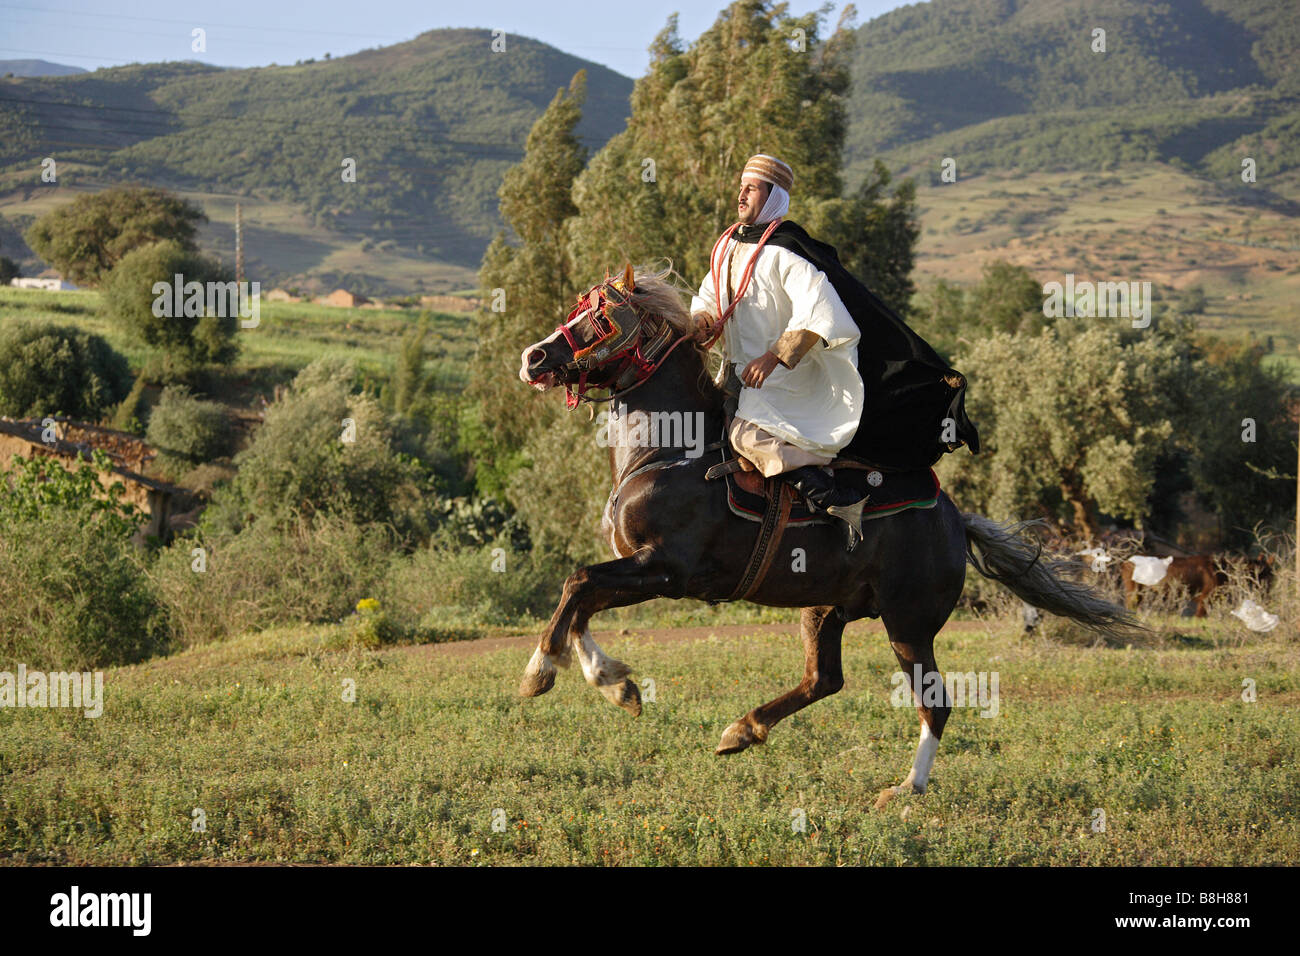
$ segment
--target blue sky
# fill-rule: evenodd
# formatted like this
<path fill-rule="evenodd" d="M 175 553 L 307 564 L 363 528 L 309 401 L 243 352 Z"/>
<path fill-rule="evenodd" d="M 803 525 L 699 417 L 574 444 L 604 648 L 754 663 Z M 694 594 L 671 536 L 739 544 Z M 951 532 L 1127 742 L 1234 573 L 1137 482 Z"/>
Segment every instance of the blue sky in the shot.
<path fill-rule="evenodd" d="M 0 2 L 0 59 L 43 59 L 88 69 L 134 62 L 198 59 L 224 66 L 283 65 L 329 53 L 336 56 L 407 40 L 424 31 L 444 27 L 496 29 L 532 37 L 632 77 L 642 76 L 648 61 L 646 48 L 672 12 L 679 12 L 679 33 L 688 43 L 706 29 L 726 5 L 720 0 L 708 5 L 680 0 L 587 0 L 530 0 L 526 2 L 423 3 L 418 0 L 317 0 L 228 0 L 186 3 L 173 0 L 21 0 Z M 893 0 L 858 0 L 858 24 L 904 4 Z M 207 32 L 207 56 L 192 53 L 190 30 L 202 26 Z M 790 0 L 789 9 L 797 15 L 819 9 L 823 0 Z M 845 3 L 839 2 L 826 20 L 831 30 Z"/>

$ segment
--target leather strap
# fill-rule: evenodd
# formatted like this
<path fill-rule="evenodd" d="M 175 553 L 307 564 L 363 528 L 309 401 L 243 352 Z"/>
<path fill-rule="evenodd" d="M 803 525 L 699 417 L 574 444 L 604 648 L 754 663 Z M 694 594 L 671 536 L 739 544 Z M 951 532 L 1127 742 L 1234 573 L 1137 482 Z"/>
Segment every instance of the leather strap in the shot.
<path fill-rule="evenodd" d="M 766 495 L 767 505 L 755 545 L 744 574 L 736 589 L 728 600 L 743 600 L 748 598 L 762 583 L 770 567 L 788 521 L 794 497 L 794 490 L 788 482 L 781 480 L 778 476 L 767 479 Z"/>

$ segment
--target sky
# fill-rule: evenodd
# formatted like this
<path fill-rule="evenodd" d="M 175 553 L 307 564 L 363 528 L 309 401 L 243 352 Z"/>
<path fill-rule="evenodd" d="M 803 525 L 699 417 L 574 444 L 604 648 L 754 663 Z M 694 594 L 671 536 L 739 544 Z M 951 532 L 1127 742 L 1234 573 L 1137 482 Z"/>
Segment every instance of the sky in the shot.
<path fill-rule="evenodd" d="M 231 0 L 186 3 L 172 0 L 29 0 L 11 3 L 0 0 L 0 59 L 41 59 L 88 69 L 138 62 L 197 59 L 221 66 L 246 67 L 341 55 L 408 40 L 427 30 L 449 27 L 495 29 L 536 39 L 634 78 L 643 75 L 648 64 L 647 47 L 674 11 L 679 13 L 679 35 L 688 43 L 710 26 L 727 3 L 677 0 L 526 0 L 449 3 L 412 0 Z M 904 4 L 893 0 L 857 0 L 858 24 Z M 798 16 L 818 9 L 825 0 L 789 0 L 789 11 Z M 191 51 L 191 29 L 203 26 L 207 35 L 207 54 Z M 839 1 L 824 21 L 826 31 L 832 30 L 845 4 Z"/>

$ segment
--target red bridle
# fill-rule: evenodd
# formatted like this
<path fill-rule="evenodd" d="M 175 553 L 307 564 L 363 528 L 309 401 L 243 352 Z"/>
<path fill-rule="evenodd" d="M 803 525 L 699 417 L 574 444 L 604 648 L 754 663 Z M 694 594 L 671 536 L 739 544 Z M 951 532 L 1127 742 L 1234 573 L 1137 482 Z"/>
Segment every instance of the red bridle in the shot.
<path fill-rule="evenodd" d="M 619 284 L 610 285 L 607 277 L 606 282 L 596 286 L 580 297 L 563 324 L 556 328 L 565 338 L 575 357 L 562 368 L 579 373 L 577 383 L 565 383 L 567 408 L 574 409 L 582 402 L 596 403 L 610 401 L 643 384 L 660 368 L 671 352 L 691 336 L 682 334 L 672 342 L 674 330 L 667 321 L 661 319 L 658 327 L 646 334 L 647 318 L 633 302 L 630 292 L 620 295 L 606 293 L 623 293 Z M 617 362 L 607 386 L 588 385 L 589 372 L 610 366 Z M 580 325 L 574 318 L 585 320 L 591 329 L 593 342 L 581 347 L 570 327 Z M 604 398 L 593 398 L 586 394 L 589 387 L 608 387 L 612 393 Z"/>
<path fill-rule="evenodd" d="M 640 386 L 653 375 L 677 346 L 692 337 L 685 333 L 670 344 L 673 329 L 666 320 L 645 339 L 642 334 L 645 318 L 632 301 L 632 290 L 622 290 L 621 281 L 610 284 L 608 274 L 606 280 L 579 297 L 566 319 L 555 331 L 562 333 L 573 352 L 573 359 L 561 368 L 578 372 L 578 383 L 565 383 L 567 408 L 573 410 L 583 401 L 594 403 L 610 401 Z M 715 332 L 703 346 L 707 350 L 717 341 L 740 299 L 746 294 L 759 253 L 782 220 L 778 218 L 770 223 L 758 242 L 743 271 L 736 294 L 714 326 Z M 721 235 L 711 253 L 710 262 L 716 302 L 720 303 L 720 260 L 718 252 L 741 224 L 736 222 Z M 605 367 L 617 361 L 618 365 L 611 379 L 612 385 L 588 386 L 588 374 L 595 369 Z M 577 318 L 585 319 L 592 330 L 593 340 L 588 346 L 580 346 L 570 328 Z M 586 394 L 588 387 L 606 387 L 612 391 L 606 398 L 592 398 Z M 622 297 L 605 295 L 607 290 L 623 293 Z M 631 318 L 619 321 L 620 314 L 631 312 Z"/>

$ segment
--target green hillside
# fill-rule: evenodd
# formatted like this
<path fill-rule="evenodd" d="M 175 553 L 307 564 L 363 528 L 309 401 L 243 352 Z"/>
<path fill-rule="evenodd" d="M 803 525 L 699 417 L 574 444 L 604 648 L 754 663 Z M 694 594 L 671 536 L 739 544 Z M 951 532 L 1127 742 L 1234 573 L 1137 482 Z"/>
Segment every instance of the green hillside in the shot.
<path fill-rule="evenodd" d="M 1264 342 L 1294 380 L 1300 380 L 1300 270 L 1295 266 L 1300 245 L 1300 9 L 1294 0 L 935 0 L 894 10 L 858 28 L 845 162 L 847 184 L 855 185 L 878 157 L 900 175 L 916 177 L 922 232 L 917 255 L 917 284 L 923 290 L 939 278 L 973 284 L 990 261 L 1005 260 L 1024 266 L 1045 283 L 1072 271 L 1078 278 L 1146 280 L 1167 297 L 1191 290 L 1206 299 L 1198 324 L 1223 336 Z M 956 162 L 957 182 L 943 182 L 940 173 L 945 157 Z M 1245 156 L 1257 162 L 1256 182 L 1241 181 Z M 1094 29 L 1105 29 L 1106 52 L 1092 51 Z"/>
<path fill-rule="evenodd" d="M 528 129 L 553 96 L 580 68 L 588 70 L 589 92 L 579 136 L 594 151 L 623 126 L 633 82 L 619 74 L 524 37 L 508 37 L 506 52 L 492 53 L 488 31 L 436 29 L 404 43 L 330 60 L 252 69 L 221 69 L 196 63 L 134 65 L 67 77 L 0 79 L 0 208 L 10 219 L 30 213 L 15 201 L 35 199 L 41 158 L 52 155 L 59 163 L 59 188 L 133 182 L 167 186 L 192 193 L 244 196 L 257 203 L 285 206 L 306 218 L 307 224 L 352 242 L 388 242 L 394 255 L 473 269 L 497 227 L 496 192 L 504 171 L 520 158 Z M 299 270 L 268 261 L 270 278 L 291 276 Z M 356 161 L 356 182 L 343 182 L 343 159 Z"/>
<path fill-rule="evenodd" d="M 964 172 L 995 171 L 1013 166 L 1094 171 L 1135 159 L 1175 162 L 1223 177 L 1237 171 L 1240 156 L 1252 154 L 1276 173 L 1300 166 L 1300 16 L 1294 0 L 1179 0 L 1167 4 L 1142 0 L 935 0 L 895 10 L 860 28 L 854 64 L 847 160 L 855 180 L 879 154 L 901 164 L 936 167 L 943 156 L 955 156 Z M 1105 30 L 1105 52 L 1094 52 L 1094 30 Z"/>

